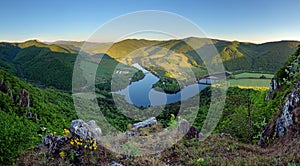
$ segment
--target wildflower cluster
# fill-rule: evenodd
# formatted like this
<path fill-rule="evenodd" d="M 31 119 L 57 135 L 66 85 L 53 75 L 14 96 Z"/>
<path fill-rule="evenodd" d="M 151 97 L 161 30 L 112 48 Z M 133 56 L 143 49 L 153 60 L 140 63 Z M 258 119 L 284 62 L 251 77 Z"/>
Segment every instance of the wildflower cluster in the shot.
<path fill-rule="evenodd" d="M 64 129 L 63 134 L 65 136 L 69 136 L 70 135 L 70 131 L 68 129 Z"/>
<path fill-rule="evenodd" d="M 95 150 L 97 149 L 97 145 L 96 141 L 90 140 L 84 140 L 80 138 L 76 138 L 78 137 L 71 139 L 70 142 L 71 145 L 75 145 L 83 147 L 84 149 Z"/>

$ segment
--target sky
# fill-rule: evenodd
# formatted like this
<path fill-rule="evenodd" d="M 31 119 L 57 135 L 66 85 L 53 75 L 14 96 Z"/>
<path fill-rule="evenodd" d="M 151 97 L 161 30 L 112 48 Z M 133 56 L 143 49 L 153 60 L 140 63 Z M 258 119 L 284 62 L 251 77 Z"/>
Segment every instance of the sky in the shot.
<path fill-rule="evenodd" d="M 24 0 L 26 1 L 15 0 L 3 1 L 0 6 L 1 23 L 0 30 L 0 41 L 8 41 L 12 42 L 19 41 L 24 41 L 30 39 L 37 39 L 42 41 L 73 40 L 79 41 L 88 40 L 90 36 L 104 24 L 115 18 L 125 14 L 145 10 L 154 10 L 170 12 L 177 14 L 191 21 L 203 30 L 206 36 L 210 38 L 260 43 L 271 41 L 288 40 L 300 40 L 300 0 L 180 0 L 153 0 L 149 1 L 137 0 L 113 0 L 109 1 L 95 0 L 50 0 L 46 1 L 36 0 Z M 109 32 L 102 42 L 108 42 L 111 40 Z M 119 31 L 126 29 L 126 25 L 119 27 Z M 148 20 L 140 20 L 141 24 Z"/>

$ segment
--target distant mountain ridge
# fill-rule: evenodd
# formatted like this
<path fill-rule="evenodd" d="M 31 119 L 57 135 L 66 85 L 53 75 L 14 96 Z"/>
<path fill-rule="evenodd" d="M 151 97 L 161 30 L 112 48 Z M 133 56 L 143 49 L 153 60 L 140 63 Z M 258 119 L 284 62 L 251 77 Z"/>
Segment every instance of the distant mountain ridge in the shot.
<path fill-rule="evenodd" d="M 268 42 L 260 44 L 256 44 L 247 42 L 232 41 L 204 38 L 191 37 L 184 39 L 178 39 L 163 41 L 139 39 L 127 39 L 113 44 L 111 43 L 85 43 L 86 49 L 84 50 L 90 53 L 106 53 L 110 56 L 116 59 L 120 59 L 125 55 L 137 49 L 143 49 L 142 53 L 146 56 L 154 55 L 160 51 L 159 47 L 169 49 L 177 53 L 182 54 L 188 58 L 188 63 L 198 67 L 200 66 L 205 67 L 201 59 L 190 46 L 185 43 L 194 43 L 200 47 L 195 49 L 200 49 L 204 46 L 210 43 L 214 44 L 214 45 L 218 51 L 226 69 L 227 70 L 232 71 L 245 70 L 274 72 L 279 69 L 291 54 L 296 51 L 297 46 L 300 44 L 300 41 L 282 41 Z M 68 48 L 67 46 L 73 45 L 79 49 L 85 42 L 76 43 L 76 45 L 72 42 L 65 41 L 63 42 L 53 42 L 62 47 Z"/>
<path fill-rule="evenodd" d="M 135 63 L 139 63 L 145 66 L 158 66 L 151 70 L 161 76 L 169 76 L 168 70 L 184 78 L 186 77 L 179 72 L 190 69 L 197 74 L 194 75 L 204 75 L 206 69 L 205 64 L 202 60 L 186 42 L 193 43 L 198 47 L 195 49 L 200 49 L 212 43 L 218 51 L 222 60 L 226 70 L 233 72 L 242 70 L 245 71 L 268 72 L 273 73 L 278 70 L 295 50 L 300 43 L 299 41 L 282 41 L 257 44 L 235 41 L 234 42 L 214 39 L 190 37 L 191 38 L 162 41 L 139 39 L 128 39 L 115 43 L 100 43 L 86 42 L 60 41 L 52 43 L 44 43 L 37 40 L 31 40 L 20 43 L 14 43 L 0 42 L 0 68 L 13 74 L 26 79 L 43 86 L 52 86 L 59 89 L 70 90 L 72 85 L 71 84 L 74 64 L 78 53 L 84 44 L 84 51 L 89 54 L 105 54 L 110 59 L 104 58 L 106 61 L 101 62 L 105 69 L 109 70 L 103 80 L 110 80 L 109 73 L 113 72 L 112 67 L 117 65 L 117 61 L 129 65 Z M 172 50 L 175 54 L 167 54 L 166 50 Z M 213 59 L 211 63 L 218 63 Z"/>

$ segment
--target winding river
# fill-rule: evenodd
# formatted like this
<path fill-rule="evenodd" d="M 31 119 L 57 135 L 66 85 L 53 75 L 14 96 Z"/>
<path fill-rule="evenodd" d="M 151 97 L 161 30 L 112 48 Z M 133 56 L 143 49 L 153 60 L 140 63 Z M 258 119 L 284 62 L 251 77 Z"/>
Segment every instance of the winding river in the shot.
<path fill-rule="evenodd" d="M 159 81 L 159 78 L 138 64 L 134 64 L 133 66 L 142 71 L 145 75 L 145 77 L 141 80 L 132 83 L 125 88 L 121 90 L 115 92 L 113 93 L 119 94 L 125 96 L 126 101 L 129 103 L 139 107 L 141 106 L 143 107 L 156 106 L 168 104 L 188 99 L 194 96 L 207 86 L 207 85 L 200 84 L 196 83 L 195 84 L 191 84 L 182 88 L 181 91 L 178 92 L 174 94 L 170 94 L 163 92 L 158 91 L 153 88 L 153 84 L 154 84 Z"/>

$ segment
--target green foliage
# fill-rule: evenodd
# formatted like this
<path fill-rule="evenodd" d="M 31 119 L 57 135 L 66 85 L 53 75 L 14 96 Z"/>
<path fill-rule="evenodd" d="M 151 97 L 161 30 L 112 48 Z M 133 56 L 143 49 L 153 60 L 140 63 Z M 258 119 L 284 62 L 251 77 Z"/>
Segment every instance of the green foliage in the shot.
<path fill-rule="evenodd" d="M 169 93 L 175 93 L 179 91 L 180 91 L 181 88 L 176 79 L 171 78 L 167 77 L 162 77 L 164 78 L 160 78 L 160 80 L 152 86 L 157 89 L 162 89 L 164 92 Z"/>
<path fill-rule="evenodd" d="M 247 142 L 257 141 L 259 139 L 257 136 L 261 131 L 264 126 L 266 125 L 266 121 L 270 120 L 273 117 L 277 110 L 278 102 L 272 103 L 267 103 L 264 101 L 266 93 L 266 91 L 260 91 L 249 89 L 229 88 L 227 95 L 225 107 L 224 111 L 217 128 L 217 132 L 223 132 L 228 133 L 242 141 Z"/>
<path fill-rule="evenodd" d="M 15 158 L 19 153 L 40 143 L 41 137 L 47 133 L 56 132 L 61 132 L 62 129 L 68 127 L 71 120 L 76 119 L 76 113 L 73 105 L 71 95 L 52 89 L 39 89 L 1 70 L 0 71 L 0 79 L 7 83 L 14 97 L 13 101 L 8 94 L 0 92 L 0 127 L 2 131 L 0 144 L 0 162 L 9 163 L 15 160 Z M 22 89 L 26 89 L 30 95 L 30 106 L 29 110 L 18 104 L 19 94 Z M 31 119 L 25 112 L 31 112 L 33 116 Z M 42 131 L 40 130 L 45 127 L 47 131 Z"/>
<path fill-rule="evenodd" d="M 14 113 L 6 113 L 0 110 L 0 125 L 1 129 L 0 140 L 0 163 L 5 164 L 9 164 L 14 161 L 19 153 L 35 144 L 39 141 L 40 141 L 40 137 L 37 137 L 37 135 L 36 131 L 38 130 L 38 126 L 36 125 L 26 117 L 22 116 L 19 116 Z"/>
<path fill-rule="evenodd" d="M 171 114 L 171 118 L 169 122 L 169 124 L 168 124 L 171 129 L 175 129 L 178 125 L 178 123 L 175 118 L 175 115 L 173 114 Z"/>

